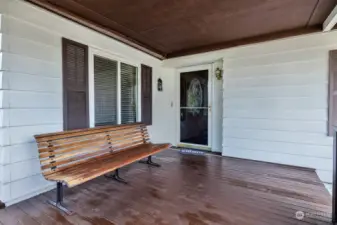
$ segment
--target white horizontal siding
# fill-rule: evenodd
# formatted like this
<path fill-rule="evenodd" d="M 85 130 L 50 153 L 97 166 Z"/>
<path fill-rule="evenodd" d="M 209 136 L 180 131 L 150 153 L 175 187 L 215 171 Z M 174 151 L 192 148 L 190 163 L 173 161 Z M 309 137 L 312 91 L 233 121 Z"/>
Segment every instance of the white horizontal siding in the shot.
<path fill-rule="evenodd" d="M 297 132 L 283 131 L 267 130 L 249 129 L 235 128 L 232 128 L 224 130 L 224 137 L 238 138 L 256 140 L 263 140 L 279 142 L 294 143 L 309 144 L 327 146 L 332 146 L 333 142 L 332 138 L 328 138 L 323 134 L 317 134 L 305 132 Z"/>
<path fill-rule="evenodd" d="M 261 109 L 256 108 L 254 109 L 238 109 L 224 108 L 224 114 L 225 118 L 243 118 L 264 119 L 268 119 L 272 120 L 273 119 L 292 120 L 309 121 L 307 120 L 318 121 L 322 121 L 327 122 L 327 109 L 316 109 L 312 110 L 298 109 L 285 110 Z"/>
<path fill-rule="evenodd" d="M 332 178 L 331 172 L 332 162 L 331 157 L 330 159 L 314 157 L 308 157 L 304 155 L 297 155 L 274 152 L 269 152 L 258 150 L 242 149 L 238 148 L 224 147 L 223 151 L 226 156 L 233 157 L 248 159 L 282 164 L 299 166 L 304 167 L 313 168 L 317 170 L 317 174 L 319 175 L 321 180 L 330 183 Z M 299 147 L 302 148 L 304 147 Z"/>
<path fill-rule="evenodd" d="M 25 56 L 21 55 L 4 52 L 2 54 L 3 61 L 2 70 L 4 71 L 8 71 L 16 73 L 20 73 L 39 76 L 44 76 L 60 78 L 60 76 L 62 68 L 60 68 L 60 64 L 55 63 Z"/>
<path fill-rule="evenodd" d="M 19 91 L 30 91 L 41 92 L 56 93 L 60 93 L 62 89 L 62 81 L 60 77 L 53 77 L 34 75 L 4 71 L 1 75 L 3 76 L 3 89 L 11 89 Z"/>
<path fill-rule="evenodd" d="M 58 108 L 54 109 L 50 108 L 45 109 L 41 108 L 37 109 L 14 109 L 10 108 L 12 109 L 6 109 L 4 110 L 5 112 L 9 117 L 8 121 L 10 121 L 10 125 L 9 123 L 8 126 L 13 127 L 24 126 L 28 126 L 49 125 L 53 125 L 62 124 L 63 122 L 62 118 L 63 114 L 62 109 Z"/>
<path fill-rule="evenodd" d="M 326 171 L 331 169 L 331 160 L 326 158 L 309 157 L 302 155 L 300 156 L 292 154 L 287 154 L 276 152 L 257 151 L 255 150 L 235 148 L 230 148 L 224 147 L 227 156 L 233 157 L 246 158 L 250 159 L 255 160 L 270 162 L 275 162 L 283 164 L 289 164 L 289 162 L 300 160 L 296 164 L 296 166 L 306 167 Z"/>
<path fill-rule="evenodd" d="M 288 74 L 279 74 L 267 76 L 263 76 L 254 78 L 250 77 L 249 78 L 233 79 L 229 77 L 227 85 L 233 89 L 241 88 L 245 88 L 260 87 L 260 88 L 268 86 L 270 87 L 277 86 L 292 86 L 296 85 L 300 86 L 302 85 L 319 84 L 323 84 L 327 83 L 327 76 L 326 71 L 322 71 L 315 74 L 311 73 L 301 74 L 296 73 Z M 319 74 L 321 76 L 316 76 Z"/>
<path fill-rule="evenodd" d="M 58 109 L 62 107 L 62 95 L 60 92 L 54 93 L 44 93 L 33 91 L 22 91 L 10 90 L 9 92 L 10 98 L 8 102 L 10 108 L 29 109 L 29 108 L 34 109 L 34 108 L 45 109 Z"/>
<path fill-rule="evenodd" d="M 15 144 L 19 144 L 35 142 L 34 137 L 34 135 L 61 131 L 63 130 L 63 124 L 45 124 L 41 125 L 21 126 L 4 128 L 0 129 L 3 130 L 4 134 L 2 142 L 3 146 L 11 145 Z"/>
<path fill-rule="evenodd" d="M 18 162 L 5 165 L 3 165 L 2 183 L 9 183 L 26 178 L 27 177 L 40 174 L 40 170 L 39 159 L 35 158 L 37 159 L 32 159 Z"/>
<path fill-rule="evenodd" d="M 3 155 L 2 161 L 4 165 L 22 162 L 38 158 L 38 151 L 36 151 L 37 145 L 35 142 L 31 142 L 33 143 L 15 144 L 2 147 Z"/>
<path fill-rule="evenodd" d="M 269 130 L 280 131 L 303 132 L 322 134 L 322 133 L 326 132 L 327 127 L 326 126 L 326 121 L 300 120 L 290 120 L 284 119 L 286 120 L 280 119 L 276 120 L 274 119 L 267 119 L 263 118 L 261 119 L 239 118 L 225 118 L 224 121 L 223 126 L 226 130 L 234 128 L 246 129 Z"/>
<path fill-rule="evenodd" d="M 307 74 L 320 72 L 327 69 L 323 64 L 327 62 L 323 58 L 322 59 L 318 59 L 306 61 L 295 61 L 284 64 L 270 64 L 262 65 L 257 67 L 253 67 L 231 68 L 225 71 L 225 76 L 234 79 L 240 79 L 245 78 L 256 77 L 260 78 L 279 75 L 283 75 L 300 74 L 298 75 Z"/>
<path fill-rule="evenodd" d="M 329 36 L 327 43 L 302 49 L 303 43 L 293 44 L 294 39 L 276 41 L 272 43 L 266 43 L 240 49 L 228 58 L 224 57 L 224 101 L 223 136 L 223 155 L 229 156 L 306 167 L 315 168 L 323 181 L 331 183 L 332 173 L 332 151 L 333 139 L 327 136 L 328 80 L 328 51 L 337 47 L 337 43 L 332 44 Z M 274 52 L 265 52 L 268 45 Z M 282 44 L 287 50 L 279 48 Z M 307 40 L 298 38 L 302 42 Z M 289 45 L 294 47 L 289 49 Z"/>
<path fill-rule="evenodd" d="M 3 187 L 3 201 L 9 204 L 13 204 L 26 199 L 34 196 L 49 190 L 53 189 L 54 187 L 53 183 L 46 181 L 42 175 L 38 173 L 38 175 L 31 176 L 15 181 L 8 183 L 3 184 L 2 189 Z"/>
<path fill-rule="evenodd" d="M 31 58 L 38 59 L 49 62 L 56 62 L 60 60 L 62 52 L 57 51 L 59 44 L 60 40 L 54 36 L 53 38 L 46 40 L 46 42 L 38 42 L 35 40 L 31 40 L 27 37 L 22 37 L 14 36 L 17 32 L 13 29 L 27 30 L 27 26 L 23 26 L 21 22 L 21 28 L 14 28 L 12 24 L 20 25 L 16 20 L 12 19 L 6 19 L 11 21 L 11 26 L 7 34 L 2 35 L 2 45 L 8 54 L 9 53 L 24 56 Z M 39 32 L 39 30 L 36 31 Z"/>
<path fill-rule="evenodd" d="M 229 69 L 227 70 L 234 69 L 239 69 L 256 68 L 271 65 L 275 65 L 276 60 L 278 65 L 283 65 L 297 63 L 312 61 L 317 60 L 327 59 L 326 53 L 329 49 L 333 48 L 336 44 L 325 46 L 320 46 L 312 48 L 300 49 L 295 48 L 292 50 L 280 52 L 275 52 L 271 54 L 264 55 L 257 54 L 260 56 L 256 57 L 255 55 L 247 55 L 246 57 L 233 59 L 227 59 L 224 63 L 225 67 Z"/>
<path fill-rule="evenodd" d="M 274 141 L 262 140 L 258 140 L 238 138 L 234 138 L 226 137 L 226 142 L 224 145 L 225 148 L 230 149 L 236 149 L 236 148 L 249 151 L 255 151 L 253 150 L 269 153 L 269 152 L 274 153 L 286 154 L 298 156 L 303 156 L 319 158 L 331 159 L 332 152 L 332 148 L 329 146 L 321 145 L 317 145 L 297 143 L 282 142 Z"/>
<path fill-rule="evenodd" d="M 263 88 L 257 87 L 252 87 L 236 89 L 230 88 L 226 91 L 226 98 L 246 98 L 248 95 L 251 98 L 271 98 L 276 97 L 280 98 L 291 97 L 315 97 L 320 96 L 318 97 L 323 97 L 327 96 L 327 91 L 326 87 L 319 84 L 310 84 L 306 85 L 300 84 L 302 85 L 284 86 L 267 86 Z"/>
<path fill-rule="evenodd" d="M 236 98 L 228 99 L 228 98 L 224 100 L 224 107 L 234 109 L 253 109 L 257 108 L 261 109 L 286 110 L 298 108 L 305 110 L 318 109 L 327 109 L 327 101 L 322 101 L 326 96 L 324 93 L 317 96 L 309 97 L 277 97 L 267 98 L 269 97 L 261 98 L 251 98 L 253 97 L 245 98 Z"/>

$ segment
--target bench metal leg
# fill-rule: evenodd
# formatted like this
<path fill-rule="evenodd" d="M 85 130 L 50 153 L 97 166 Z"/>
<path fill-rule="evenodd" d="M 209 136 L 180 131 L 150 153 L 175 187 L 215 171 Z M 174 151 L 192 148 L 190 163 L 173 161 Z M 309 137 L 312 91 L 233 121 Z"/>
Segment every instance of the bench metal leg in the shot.
<path fill-rule="evenodd" d="M 153 162 L 152 160 L 152 156 L 149 156 L 147 160 L 145 161 L 139 161 L 140 163 L 147 164 L 151 166 L 157 167 L 161 167 L 161 165 Z"/>
<path fill-rule="evenodd" d="M 63 204 L 63 184 L 60 182 L 58 182 L 57 185 L 57 192 L 56 201 L 48 200 L 47 203 L 48 203 L 60 210 L 68 215 L 72 215 L 75 213 L 72 211 L 67 209 Z"/>
<path fill-rule="evenodd" d="M 116 169 L 113 175 L 105 175 L 106 178 L 113 179 L 116 181 L 120 182 L 121 183 L 128 184 L 128 182 L 119 176 L 119 169 Z"/>

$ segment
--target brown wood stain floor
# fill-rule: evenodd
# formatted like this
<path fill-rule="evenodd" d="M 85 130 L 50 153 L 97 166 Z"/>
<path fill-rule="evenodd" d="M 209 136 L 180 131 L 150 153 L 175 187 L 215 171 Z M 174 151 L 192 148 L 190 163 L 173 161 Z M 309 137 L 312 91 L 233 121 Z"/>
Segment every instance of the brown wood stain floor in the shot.
<path fill-rule="evenodd" d="M 55 197 L 55 191 L 48 192 L 0 211 L 0 225 L 28 224 L 27 225 L 51 224 L 104 225 L 207 225 L 219 224 L 226 225 L 308 225 L 313 224 L 324 225 L 331 224 L 331 198 L 314 171 L 310 170 L 253 161 L 228 158 L 212 155 L 197 156 L 193 155 L 183 155 L 174 150 L 169 150 L 155 156 L 154 160 L 162 164 L 162 168 L 151 168 L 145 165 L 136 163 L 121 169 L 121 175 L 131 183 L 127 186 L 101 177 L 71 189 L 67 189 L 65 195 L 65 201 L 69 208 L 77 213 L 72 216 L 66 216 L 44 202 L 48 199 Z M 298 210 L 304 212 L 303 220 L 296 219 L 295 214 Z"/>

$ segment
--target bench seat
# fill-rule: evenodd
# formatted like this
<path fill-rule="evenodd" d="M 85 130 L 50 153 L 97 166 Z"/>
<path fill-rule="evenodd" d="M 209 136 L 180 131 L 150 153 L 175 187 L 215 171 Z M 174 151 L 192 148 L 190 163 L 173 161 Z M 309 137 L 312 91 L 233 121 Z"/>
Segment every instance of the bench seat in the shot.
<path fill-rule="evenodd" d="M 57 194 L 56 201 L 49 201 L 49 203 L 71 216 L 72 212 L 63 206 L 63 188 L 64 184 L 70 188 L 103 175 L 123 183 L 128 183 L 120 177 L 118 171 L 122 167 L 147 157 L 146 164 L 153 166 L 161 166 L 151 161 L 152 155 L 164 150 L 170 148 L 171 144 L 153 144 L 150 140 L 146 125 L 139 123 L 134 124 L 106 126 L 93 128 L 52 133 L 39 135 L 35 135 L 39 150 L 39 157 L 41 165 L 41 171 L 46 180 L 57 182 Z M 106 175 L 114 170 L 114 176 Z"/>
<path fill-rule="evenodd" d="M 170 144 L 143 144 L 135 147 L 128 148 L 115 153 L 99 156 L 91 159 L 82 164 L 79 164 L 48 176 L 48 180 L 53 181 L 61 182 L 65 184 L 69 187 L 73 187 L 77 185 L 100 176 L 137 161 L 157 153 L 161 151 L 170 147 Z"/>

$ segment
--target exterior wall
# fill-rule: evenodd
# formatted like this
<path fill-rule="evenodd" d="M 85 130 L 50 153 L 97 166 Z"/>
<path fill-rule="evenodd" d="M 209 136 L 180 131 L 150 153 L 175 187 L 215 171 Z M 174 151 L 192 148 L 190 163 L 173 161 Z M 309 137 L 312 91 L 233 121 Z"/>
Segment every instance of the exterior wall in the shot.
<path fill-rule="evenodd" d="M 296 47 L 288 51 L 276 52 L 272 54 L 261 54 L 263 47 L 255 52 L 236 59 L 224 59 L 225 70 L 224 89 L 224 112 L 223 128 L 224 132 L 223 139 L 224 143 L 223 150 L 223 155 L 307 167 L 315 168 L 323 181 L 331 182 L 332 160 L 332 148 L 333 142 L 332 138 L 327 136 L 328 82 L 328 51 L 330 47 L 324 46 L 312 49 L 297 50 Z M 289 45 L 285 40 L 284 45 Z"/>
<path fill-rule="evenodd" d="M 48 12 L 20 0 L 0 0 L 0 8 L 2 25 L 1 30 L 2 44 L 0 61 L 2 58 L 1 71 L 2 78 L 1 95 L 1 117 L 0 144 L 1 148 L 0 169 L 0 200 L 9 205 L 54 187 L 54 183 L 46 182 L 40 172 L 40 167 L 37 149 L 33 135 L 48 132 L 61 131 L 63 127 L 62 106 L 62 54 L 61 38 L 65 37 L 86 44 L 90 48 L 106 52 L 127 60 L 145 64 L 153 67 L 154 81 L 159 77 L 163 78 L 164 92 L 156 92 L 156 81 L 153 85 L 154 111 L 153 125 L 149 129 L 154 141 L 172 141 L 173 128 L 170 122 L 169 113 L 166 120 L 161 117 L 172 110 L 170 98 L 162 98 L 172 94 L 172 83 L 171 76 L 163 76 L 173 73 L 174 69 L 161 69 L 159 60 L 98 33 Z"/>
<path fill-rule="evenodd" d="M 227 156 L 265 161 L 305 167 L 315 168 L 322 181 L 332 183 L 332 152 L 333 138 L 327 136 L 328 94 L 328 51 L 337 48 L 337 31 L 327 33 L 320 33 L 228 49 L 190 56 L 167 60 L 163 63 L 165 67 L 181 67 L 206 63 L 222 58 L 224 63 L 223 96 L 223 144 L 222 155 Z"/>

